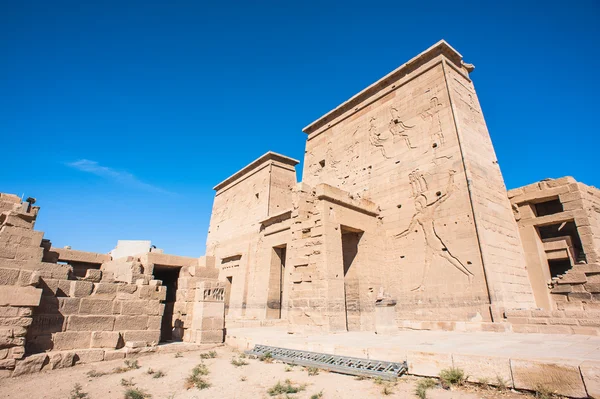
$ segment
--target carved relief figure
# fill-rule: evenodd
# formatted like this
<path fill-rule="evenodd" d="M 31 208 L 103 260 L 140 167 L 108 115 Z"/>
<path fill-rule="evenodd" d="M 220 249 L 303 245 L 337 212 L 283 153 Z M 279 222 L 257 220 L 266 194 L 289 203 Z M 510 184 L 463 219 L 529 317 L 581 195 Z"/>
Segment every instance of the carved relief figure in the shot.
<path fill-rule="evenodd" d="M 377 127 L 374 123 L 376 119 L 375 117 L 371 117 L 368 130 L 369 140 L 372 145 L 380 149 L 382 154 L 386 158 L 391 158 L 387 155 L 385 145 L 389 138 L 390 137 L 384 137 Z"/>
<path fill-rule="evenodd" d="M 390 110 L 392 117 L 391 121 L 389 123 L 389 131 L 395 136 L 403 138 L 406 144 L 407 148 L 412 149 L 417 148 L 411 144 L 410 139 L 408 131 L 416 126 L 407 126 L 400 118 L 399 113 L 397 109 L 391 106 Z"/>
<path fill-rule="evenodd" d="M 437 233 L 435 229 L 435 214 L 438 207 L 450 197 L 454 189 L 454 175 L 455 171 L 450 170 L 446 192 L 442 194 L 438 192 L 438 196 L 434 202 L 428 204 L 427 198 L 423 193 L 427 186 L 422 173 L 415 171 L 411 173 L 410 177 L 416 211 L 407 229 L 395 235 L 396 238 L 404 237 L 410 234 L 417 223 L 420 227 L 424 234 L 426 251 L 425 258 L 425 266 L 422 278 L 420 284 L 411 291 L 424 290 L 424 282 L 429 270 L 432 261 L 437 258 L 442 258 L 467 276 L 471 284 L 473 274 L 457 257 L 452 254 Z"/>
<path fill-rule="evenodd" d="M 430 106 L 425 111 L 421 113 L 421 118 L 425 121 L 429 121 L 429 128 L 428 132 L 431 134 L 432 144 L 434 151 L 438 148 L 442 146 L 445 142 L 444 136 L 442 132 L 441 120 L 439 114 L 442 104 L 440 103 L 438 98 L 434 96 L 430 100 Z"/>

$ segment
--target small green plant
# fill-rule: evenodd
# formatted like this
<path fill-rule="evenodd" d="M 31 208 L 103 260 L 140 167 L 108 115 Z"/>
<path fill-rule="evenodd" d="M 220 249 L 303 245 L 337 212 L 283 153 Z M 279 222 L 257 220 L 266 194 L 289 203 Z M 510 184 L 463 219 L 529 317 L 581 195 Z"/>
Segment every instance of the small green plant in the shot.
<path fill-rule="evenodd" d="M 378 385 L 383 385 L 385 383 L 383 379 L 380 377 L 375 377 L 373 380 L 374 383 Z"/>
<path fill-rule="evenodd" d="M 95 370 L 91 370 L 87 373 L 86 374 L 87 376 L 93 378 L 99 377 L 109 374 L 105 372 L 100 372 Z"/>
<path fill-rule="evenodd" d="M 232 358 L 231 363 L 233 365 L 236 367 L 239 367 L 244 366 L 249 364 L 248 362 L 241 358 L 237 359 L 236 358 Z"/>
<path fill-rule="evenodd" d="M 217 352 L 215 351 L 211 351 L 204 353 L 200 354 L 200 358 L 203 359 L 209 359 L 216 358 L 217 356 Z"/>
<path fill-rule="evenodd" d="M 495 384 L 498 390 L 503 391 L 507 390 L 508 388 L 508 383 L 500 376 L 496 376 L 496 379 Z"/>
<path fill-rule="evenodd" d="M 382 394 L 386 396 L 393 394 L 393 386 L 395 385 L 387 383 L 389 384 L 385 384 L 382 390 Z"/>
<path fill-rule="evenodd" d="M 155 372 L 152 368 L 148 368 L 146 372 L 147 374 L 151 375 L 155 373 Z"/>
<path fill-rule="evenodd" d="M 210 387 L 210 383 L 203 377 L 209 374 L 209 371 L 205 364 L 201 363 L 193 368 L 190 376 L 186 380 L 186 388 L 189 389 L 195 387 L 200 390 L 205 389 Z"/>
<path fill-rule="evenodd" d="M 125 365 L 129 370 L 138 369 L 141 367 L 139 364 L 138 360 L 125 360 L 124 363 Z"/>
<path fill-rule="evenodd" d="M 148 399 L 152 397 L 150 394 L 140 389 L 136 388 L 130 388 L 125 391 L 124 395 L 124 399 Z"/>
<path fill-rule="evenodd" d="M 176 358 L 180 358 L 184 356 L 180 353 L 180 352 L 176 352 L 174 356 Z"/>
<path fill-rule="evenodd" d="M 442 386 L 445 389 L 447 389 L 454 385 L 459 386 L 464 384 L 466 378 L 463 370 L 458 368 L 451 367 L 451 368 L 441 370 L 439 375 Z"/>
<path fill-rule="evenodd" d="M 135 385 L 134 381 L 133 383 L 133 378 L 128 379 L 122 378 L 120 382 L 121 385 L 123 386 L 130 387 Z"/>
<path fill-rule="evenodd" d="M 319 374 L 319 368 L 315 367 L 309 367 L 307 368 L 308 376 L 315 376 Z"/>
<path fill-rule="evenodd" d="M 426 399 L 426 394 L 427 390 L 432 388 L 436 386 L 437 384 L 434 380 L 430 378 L 426 378 L 426 379 L 419 380 L 416 386 L 415 394 L 421 399 Z"/>
<path fill-rule="evenodd" d="M 245 376 L 241 376 L 240 379 L 240 381 L 245 382 L 247 379 L 247 377 Z"/>
<path fill-rule="evenodd" d="M 550 399 L 554 397 L 555 395 L 555 391 L 553 391 L 544 385 L 538 384 L 535 389 L 535 397 L 539 399 Z"/>
<path fill-rule="evenodd" d="M 115 373 L 123 373 L 131 370 L 138 369 L 141 367 L 139 364 L 138 360 L 125 360 L 124 362 L 124 366 L 118 367 L 113 369 L 112 372 Z"/>
<path fill-rule="evenodd" d="M 248 356 L 244 353 L 240 353 L 242 354 L 239 354 L 239 358 L 246 359 L 247 357 Z"/>
<path fill-rule="evenodd" d="M 70 395 L 69 399 L 89 399 L 89 397 L 88 393 L 84 392 L 82 386 L 78 383 L 76 383 L 70 393 Z"/>
<path fill-rule="evenodd" d="M 293 365 L 286 365 L 284 371 L 286 372 L 290 372 L 294 370 Z"/>
<path fill-rule="evenodd" d="M 323 396 L 323 391 L 321 391 L 315 394 L 311 395 L 310 399 L 321 399 Z"/>
<path fill-rule="evenodd" d="M 485 377 L 480 377 L 482 378 L 478 378 L 478 384 L 483 385 L 481 386 L 487 389 L 489 388 L 489 379 Z"/>
<path fill-rule="evenodd" d="M 272 363 L 273 361 L 273 357 L 271 353 L 269 352 L 267 352 L 263 354 L 259 357 L 260 362 L 261 361 L 267 363 Z"/>
<path fill-rule="evenodd" d="M 155 372 L 152 376 L 152 378 L 156 379 L 164 377 L 166 375 L 163 371 L 159 370 Z"/>
<path fill-rule="evenodd" d="M 283 394 L 294 394 L 305 390 L 305 385 L 293 385 L 292 381 L 287 378 L 283 384 L 279 381 L 277 384 L 272 387 L 267 391 L 270 396 L 275 396 Z"/>
<path fill-rule="evenodd" d="M 368 377 L 360 375 L 357 376 L 356 375 L 354 379 L 360 381 L 367 379 Z"/>

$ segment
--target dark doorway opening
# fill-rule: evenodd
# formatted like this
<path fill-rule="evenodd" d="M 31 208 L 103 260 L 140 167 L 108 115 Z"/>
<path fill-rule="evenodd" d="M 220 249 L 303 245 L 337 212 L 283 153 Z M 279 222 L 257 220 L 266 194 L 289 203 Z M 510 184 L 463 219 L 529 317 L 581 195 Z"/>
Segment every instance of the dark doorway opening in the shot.
<path fill-rule="evenodd" d="M 281 308 L 283 299 L 284 283 L 283 281 L 285 273 L 286 245 L 281 245 L 283 246 L 273 247 L 272 250 L 269 283 L 267 302 L 267 310 L 266 319 L 281 319 Z"/>
<path fill-rule="evenodd" d="M 554 214 L 558 213 L 563 212 L 563 206 L 559 199 L 555 199 L 549 200 L 543 202 L 535 203 L 534 206 L 535 212 L 538 217 Z"/>
<path fill-rule="evenodd" d="M 568 271 L 572 266 L 569 259 L 558 259 L 554 260 L 548 260 L 549 270 L 550 268 L 550 273 L 552 278 L 562 275 Z"/>
<path fill-rule="evenodd" d="M 224 304 L 225 312 L 226 317 L 229 311 L 230 303 L 231 290 L 232 290 L 233 277 L 229 275 L 226 279 L 225 284 L 226 282 Z"/>
<path fill-rule="evenodd" d="M 173 341 L 173 327 L 184 327 L 182 326 L 176 326 L 177 321 L 173 321 L 174 313 L 174 306 L 177 299 L 177 282 L 180 273 L 181 267 L 177 267 L 154 265 L 154 278 L 162 281 L 163 286 L 165 286 L 167 291 L 166 292 L 165 308 L 161 323 L 161 342 Z"/>
<path fill-rule="evenodd" d="M 344 295 L 346 319 L 346 325 L 347 331 L 360 331 L 360 302 L 359 277 L 358 270 L 356 266 L 356 260 L 359 250 L 359 245 L 362 235 L 362 231 L 346 227 L 342 227 L 342 247 L 343 257 L 344 279 Z"/>

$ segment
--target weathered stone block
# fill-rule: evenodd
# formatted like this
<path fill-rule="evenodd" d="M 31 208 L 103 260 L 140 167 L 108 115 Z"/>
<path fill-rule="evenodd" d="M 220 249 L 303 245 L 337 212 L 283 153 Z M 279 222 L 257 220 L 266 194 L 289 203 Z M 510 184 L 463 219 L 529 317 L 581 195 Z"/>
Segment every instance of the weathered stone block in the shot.
<path fill-rule="evenodd" d="M 195 338 L 194 342 L 199 343 L 220 343 L 224 342 L 224 331 L 221 329 L 217 330 L 199 330 L 195 331 Z"/>
<path fill-rule="evenodd" d="M 110 350 L 106 350 L 104 356 L 104 360 L 107 361 L 119 359 L 124 359 L 126 355 L 125 351 L 119 350 L 113 350 L 115 351 Z"/>
<path fill-rule="evenodd" d="M 75 364 L 84 364 L 88 363 L 97 362 L 104 360 L 104 349 L 88 349 L 86 350 L 77 350 L 75 356 Z"/>
<path fill-rule="evenodd" d="M 144 330 L 147 329 L 149 317 L 145 315 L 138 315 L 134 316 L 122 315 L 116 317 L 114 328 L 115 331 L 136 330 Z"/>
<path fill-rule="evenodd" d="M 32 287 L 1 286 L 0 287 L 0 306 L 30 306 L 34 307 L 39 305 L 42 293 L 43 290 Z"/>
<path fill-rule="evenodd" d="M 111 300 L 86 298 L 82 298 L 79 310 L 80 315 L 81 314 L 106 315 L 112 314 L 113 310 L 113 301 Z"/>
<path fill-rule="evenodd" d="M 123 336 L 125 342 L 134 341 L 142 341 L 146 342 L 146 345 L 151 346 L 157 345 L 160 339 L 160 331 L 148 330 L 150 331 L 124 331 Z"/>
<path fill-rule="evenodd" d="M 119 332 L 100 331 L 96 331 L 91 333 L 91 348 L 109 348 L 114 349 L 118 347 L 121 336 Z"/>
<path fill-rule="evenodd" d="M 90 316 L 76 315 L 72 315 L 68 317 L 67 331 L 112 331 L 114 326 L 115 318 L 114 316 Z"/>
<path fill-rule="evenodd" d="M 19 276 L 20 270 L 18 269 L 13 269 L 1 268 L 0 271 L 0 285 L 14 285 L 17 283 Z"/>
<path fill-rule="evenodd" d="M 434 377 L 437 377 L 442 369 L 453 367 L 452 356 L 450 353 L 438 353 L 422 352 L 410 351 L 407 353 L 408 373 L 415 375 Z"/>
<path fill-rule="evenodd" d="M 593 398 L 600 398 L 600 361 L 588 361 L 583 362 L 579 367 L 588 395 Z"/>
<path fill-rule="evenodd" d="M 15 377 L 20 375 L 32 373 L 39 372 L 48 360 L 48 355 L 44 353 L 44 354 L 31 355 L 17 362 L 14 370 L 12 376 Z"/>
<path fill-rule="evenodd" d="M 76 314 L 79 312 L 79 308 L 81 299 L 77 298 L 72 298 L 65 297 L 61 298 L 57 298 L 58 301 L 59 311 L 61 314 L 66 315 Z"/>
<path fill-rule="evenodd" d="M 32 324 L 32 318 L 28 317 L 12 317 L 10 318 L 0 318 L 0 327 L 5 326 L 11 327 L 13 326 L 17 326 L 26 327 Z"/>
<path fill-rule="evenodd" d="M 148 314 L 148 301 L 144 300 L 133 300 L 131 301 L 123 301 L 122 304 L 121 313 L 124 315 L 143 315 Z"/>
<path fill-rule="evenodd" d="M 93 283 L 86 281 L 71 281 L 69 296 L 72 297 L 84 297 L 88 296 L 92 293 L 93 287 Z"/>
<path fill-rule="evenodd" d="M 58 353 L 50 354 L 49 357 L 50 357 L 49 364 L 50 369 L 58 369 L 72 367 L 75 361 L 75 353 L 71 352 L 66 352 L 62 353 Z"/>
<path fill-rule="evenodd" d="M 585 387 L 578 367 L 574 365 L 563 363 L 558 363 L 529 360 L 511 359 L 510 361 L 514 384 L 515 388 L 536 391 L 541 387 L 560 394 L 575 398 L 583 398 L 587 397 Z"/>
<path fill-rule="evenodd" d="M 160 316 L 149 316 L 148 318 L 147 329 L 150 330 L 160 330 L 161 328 L 162 321 L 162 317 Z"/>
<path fill-rule="evenodd" d="M 96 296 L 101 296 L 109 298 L 115 298 L 117 294 L 117 290 L 119 286 L 117 284 L 109 283 L 97 283 L 95 284 L 94 285 L 94 289 L 93 294 Z"/>
<path fill-rule="evenodd" d="M 569 301 L 591 301 L 592 297 L 592 294 L 587 292 L 572 292 L 568 294 Z"/>
<path fill-rule="evenodd" d="M 85 349 L 90 348 L 90 339 L 91 335 L 90 332 L 81 332 L 70 331 L 66 332 L 60 332 L 52 334 L 53 350 Z"/>
<path fill-rule="evenodd" d="M 587 278 L 585 274 L 586 273 L 580 272 L 572 271 L 570 272 L 565 274 L 563 278 L 560 279 L 556 282 L 560 285 L 565 284 L 583 284 L 587 282 Z"/>

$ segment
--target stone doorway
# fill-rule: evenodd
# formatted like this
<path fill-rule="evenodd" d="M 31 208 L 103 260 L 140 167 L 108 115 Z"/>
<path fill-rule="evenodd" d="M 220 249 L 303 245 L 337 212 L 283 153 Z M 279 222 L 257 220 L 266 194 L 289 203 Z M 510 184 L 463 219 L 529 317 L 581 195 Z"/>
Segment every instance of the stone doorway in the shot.
<path fill-rule="evenodd" d="M 355 229 L 342 226 L 342 246 L 344 273 L 344 298 L 346 322 L 346 327 L 347 331 L 360 331 L 360 301 L 359 278 L 359 270 L 357 258 L 359 251 L 359 245 L 363 232 Z"/>
<path fill-rule="evenodd" d="M 266 319 L 281 319 L 281 309 L 283 301 L 285 266 L 287 248 L 286 245 L 282 245 L 272 248 L 271 261 L 269 280 L 269 284 L 267 302 L 267 306 Z"/>
<path fill-rule="evenodd" d="M 154 265 L 154 278 L 162 281 L 162 285 L 166 287 L 166 294 L 165 307 L 161 323 L 161 329 L 160 342 L 167 342 L 175 340 L 181 340 L 181 334 L 173 334 L 174 329 L 184 327 L 176 325 L 178 321 L 173 319 L 174 315 L 174 308 L 177 297 L 178 278 L 180 273 L 181 267 Z"/>
<path fill-rule="evenodd" d="M 225 316 L 227 316 L 229 311 L 231 293 L 233 281 L 233 276 L 227 276 L 225 282 L 225 293 L 224 302 Z"/>

